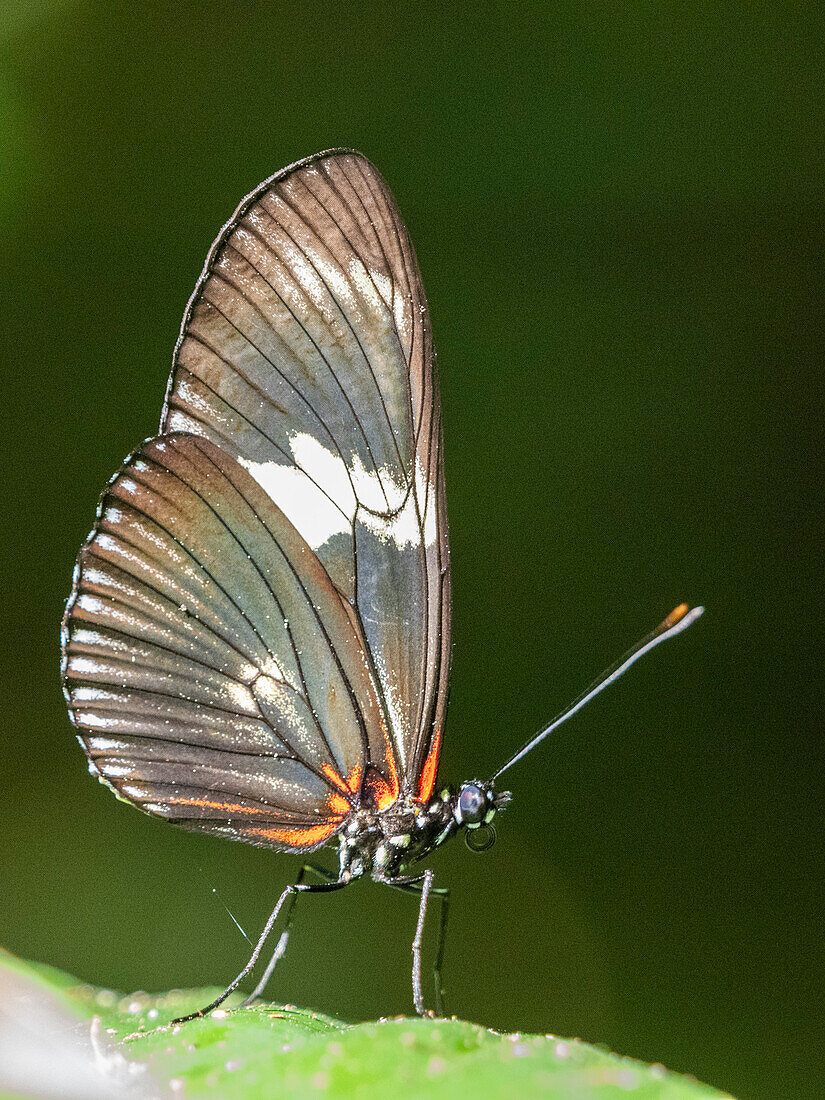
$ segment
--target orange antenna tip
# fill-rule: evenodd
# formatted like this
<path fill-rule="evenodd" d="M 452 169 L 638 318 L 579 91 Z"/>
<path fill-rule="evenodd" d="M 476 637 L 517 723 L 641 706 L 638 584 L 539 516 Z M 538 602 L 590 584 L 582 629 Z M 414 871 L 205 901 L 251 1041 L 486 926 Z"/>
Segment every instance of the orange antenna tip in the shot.
<path fill-rule="evenodd" d="M 679 622 L 689 611 L 689 605 L 686 603 L 681 603 L 665 619 L 662 624 L 662 628 L 667 629 Z"/>
<path fill-rule="evenodd" d="M 588 702 L 621 676 L 633 663 L 650 650 L 670 637 L 682 632 L 704 613 L 704 608 L 700 606 L 690 609 L 686 603 L 682 603 L 674 609 L 656 629 L 644 637 L 611 667 L 543 730 L 534 737 L 501 768 L 491 777 L 495 780 L 513 765 L 521 759 L 560 725 L 571 717 Z"/>

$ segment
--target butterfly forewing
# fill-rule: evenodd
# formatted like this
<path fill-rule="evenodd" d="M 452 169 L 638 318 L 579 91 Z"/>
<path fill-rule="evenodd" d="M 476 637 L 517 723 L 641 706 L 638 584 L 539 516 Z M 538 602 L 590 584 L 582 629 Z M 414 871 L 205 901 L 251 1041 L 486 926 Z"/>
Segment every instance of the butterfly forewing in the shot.
<path fill-rule="evenodd" d="M 246 199 L 216 241 L 185 315 L 158 439 L 145 443 L 113 479 L 100 503 L 96 525 L 80 555 L 64 625 L 64 681 L 70 710 L 93 769 L 125 799 L 181 824 L 272 847 L 312 848 L 334 835 L 360 800 L 384 809 L 402 791 L 426 799 L 435 778 L 449 662 L 450 593 L 440 410 L 425 300 L 415 256 L 391 195 L 375 169 L 360 155 L 343 151 L 311 158 L 272 178 Z"/>
<path fill-rule="evenodd" d="M 420 788 L 421 771 L 443 719 L 449 656 L 449 563 L 439 404 L 427 307 L 416 258 L 392 196 L 375 168 L 359 154 L 343 152 L 312 157 L 266 182 L 242 203 L 215 243 L 183 321 L 161 429 L 200 433 L 237 456 L 278 504 L 319 557 L 360 624 L 391 735 L 400 779 L 411 792 Z"/>

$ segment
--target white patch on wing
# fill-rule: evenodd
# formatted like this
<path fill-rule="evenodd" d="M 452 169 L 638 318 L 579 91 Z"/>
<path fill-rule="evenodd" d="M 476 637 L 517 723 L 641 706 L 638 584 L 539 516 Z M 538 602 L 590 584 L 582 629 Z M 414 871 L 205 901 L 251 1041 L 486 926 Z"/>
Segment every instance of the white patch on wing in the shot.
<path fill-rule="evenodd" d="M 89 748 L 92 751 L 100 752 L 109 751 L 122 751 L 129 748 L 128 743 L 108 738 L 98 737 L 92 736 L 87 739 Z"/>
<path fill-rule="evenodd" d="M 174 410 L 168 415 L 165 426 L 165 430 L 169 432 L 181 432 L 193 434 L 203 437 L 207 437 L 206 429 L 196 420 L 191 417 L 186 413 L 179 410 Z M 201 411 L 207 411 L 211 414 L 212 410 L 207 408 L 204 401 Z"/>
<path fill-rule="evenodd" d="M 404 479 L 400 479 L 386 465 L 378 470 L 366 470 L 359 454 L 353 454 L 349 467 L 339 454 L 323 445 L 318 439 L 306 432 L 299 432 L 290 437 L 290 447 L 297 463 L 310 478 L 325 490 L 352 522 L 358 503 L 375 512 L 386 512 L 389 498 L 389 509 L 394 511 L 401 507 L 407 494 L 407 485 Z"/>
<path fill-rule="evenodd" d="M 408 362 L 411 355 L 413 342 L 413 323 L 409 300 L 403 295 L 398 295 L 395 304 L 394 319 L 405 356 Z"/>
<path fill-rule="evenodd" d="M 426 510 L 424 514 L 424 540 L 427 547 L 434 546 L 437 540 L 437 503 L 438 499 L 437 486 L 434 482 L 428 482 L 427 475 L 420 458 L 416 456 L 415 466 L 416 480 L 416 490 L 420 506 L 424 509 L 426 501 Z"/>
<path fill-rule="evenodd" d="M 356 289 L 371 311 L 383 311 L 387 309 L 387 303 L 391 301 L 391 282 L 379 272 L 372 268 L 366 268 L 360 256 L 353 256 L 347 265 L 350 284 Z M 381 280 L 387 290 L 386 299 L 382 298 Z"/>
<path fill-rule="evenodd" d="M 393 284 L 392 279 L 383 272 L 371 266 L 369 272 L 372 280 L 377 288 L 380 295 L 384 302 L 388 305 L 392 304 L 393 296 Z"/>
<path fill-rule="evenodd" d="M 165 572 L 162 568 L 156 567 L 142 551 L 136 551 L 118 536 L 101 531 L 95 535 L 94 542 L 100 549 L 117 558 L 129 565 L 129 571 L 138 579 L 144 572 L 160 583 L 169 583 Z M 198 576 L 188 560 L 173 543 L 164 540 L 140 523 L 133 523 L 132 528 L 133 532 L 142 537 L 146 542 L 160 550 L 180 568 L 186 577 Z M 107 509 L 103 519 L 114 523 Z M 88 566 L 84 574 L 87 579 L 91 579 L 91 570 Z"/>
<path fill-rule="evenodd" d="M 388 509 L 395 513 L 401 506 L 407 493 L 407 487 L 405 483 L 394 478 L 388 467 L 382 467 L 379 474 L 365 469 L 359 455 L 354 454 L 350 471 L 356 494 L 360 504 L 374 512 L 386 513 Z"/>
<path fill-rule="evenodd" d="M 84 576 L 85 583 L 95 584 L 108 587 L 120 591 L 125 590 L 123 585 L 118 586 L 113 577 L 109 573 L 90 565 L 86 570 Z M 98 545 L 105 549 L 109 549 L 120 550 L 119 544 L 104 536 L 98 541 Z"/>
<path fill-rule="evenodd" d="M 94 615 L 109 612 L 110 606 L 98 597 L 88 593 L 81 593 L 75 602 L 75 607 Z"/>
<path fill-rule="evenodd" d="M 99 771 L 107 778 L 122 778 L 128 776 L 133 773 L 134 768 L 130 766 L 121 764 L 98 761 L 96 764 Z"/>
<path fill-rule="evenodd" d="M 232 680 L 224 689 L 227 697 L 238 709 L 251 714 L 257 714 L 257 707 L 252 696 L 252 693 L 246 685 Z"/>
<path fill-rule="evenodd" d="M 285 681 L 285 676 L 281 667 L 272 655 L 268 654 L 265 660 L 260 668 L 253 666 L 251 672 L 247 675 L 245 672 L 245 678 L 252 680 L 256 679 L 259 674 L 269 677 L 274 680 L 281 681 Z"/>
<path fill-rule="evenodd" d="M 330 289 L 338 310 L 345 315 L 347 322 L 357 329 L 362 322 L 362 310 L 352 285 L 346 275 L 337 262 L 328 260 L 323 252 L 317 250 L 313 256 L 313 260 L 325 283 Z"/>
<path fill-rule="evenodd" d="M 119 697 L 111 690 L 83 685 L 79 685 L 72 688 L 72 699 L 74 703 L 81 702 L 91 702 L 110 701 Z"/>
<path fill-rule="evenodd" d="M 329 293 L 321 278 L 303 251 L 287 239 L 281 244 L 286 262 L 285 266 L 291 280 L 285 280 L 284 291 L 291 300 L 291 306 L 300 308 L 300 304 L 291 285 L 292 280 L 324 316 L 329 313 Z"/>
<path fill-rule="evenodd" d="M 148 797 L 148 792 L 145 788 L 133 785 L 126 785 L 121 788 L 123 794 L 132 799 L 140 799 Z"/>
<path fill-rule="evenodd" d="M 161 591 L 175 591 L 178 587 L 172 585 L 164 571 L 150 568 L 139 558 L 123 552 L 122 557 L 131 565 L 131 575 L 127 577 L 126 581 L 122 581 L 106 572 L 92 567 L 87 568 L 84 578 L 87 583 L 96 584 L 110 593 L 117 593 L 130 598 L 135 594 L 135 584 L 141 582 L 146 575 L 153 578 L 156 585 Z M 128 621 L 130 615 L 135 617 L 141 613 L 132 608 L 126 611 L 110 603 L 109 606 L 101 605 L 99 609 L 109 618 L 119 621 Z M 79 602 L 83 608 L 87 607 L 85 593 Z M 184 622 L 185 628 L 191 631 L 191 624 Z"/>
<path fill-rule="evenodd" d="M 274 658 L 270 654 L 259 671 L 260 674 L 254 677 L 249 688 L 252 696 L 264 690 L 265 685 L 284 684 L 293 689 L 297 694 L 302 694 L 303 688 L 299 675 L 278 665 Z M 272 686 L 271 690 L 278 690 Z"/>
<path fill-rule="evenodd" d="M 239 461 L 289 520 L 313 550 L 317 550 L 336 534 L 350 534 L 350 521 L 301 469 L 271 461 L 259 463 L 240 456 Z"/>
<path fill-rule="evenodd" d="M 359 287 L 367 300 L 375 302 L 376 288 L 382 306 L 392 311 L 393 319 L 405 358 L 409 357 L 411 351 L 413 330 L 409 296 L 401 292 L 394 295 L 393 279 L 384 272 L 371 265 L 367 268 L 371 284 L 370 287 L 363 283 L 363 276 L 355 261 L 350 266 L 350 275 L 354 284 Z M 393 339 L 393 350 L 395 351 L 395 344 Z"/>
<path fill-rule="evenodd" d="M 105 662 L 91 657 L 73 655 L 69 657 L 67 664 L 67 673 L 73 674 L 77 677 L 88 675 L 92 676 L 101 675 L 107 672 L 108 667 Z M 78 688 L 74 687 L 72 689 L 73 697 Z"/>
<path fill-rule="evenodd" d="M 74 641 L 79 644 L 85 644 L 98 645 L 107 643 L 107 639 L 97 630 L 87 625 L 75 625 L 72 635 Z"/>
<path fill-rule="evenodd" d="M 97 727 L 104 728 L 115 724 L 114 720 L 110 717 L 106 717 L 89 712 L 77 710 L 75 712 L 75 718 L 77 722 L 82 728 L 89 727 Z"/>
<path fill-rule="evenodd" d="M 294 697 L 291 693 L 283 691 L 277 682 L 265 676 L 261 676 L 255 683 L 255 693 L 269 704 L 280 708 L 281 712 L 285 717 L 287 724 L 297 729 L 303 728 L 304 717 L 296 706 Z M 304 698 L 302 686 L 291 685 L 295 695 Z"/>
<path fill-rule="evenodd" d="M 331 319 L 330 308 L 331 300 L 343 311 L 357 318 L 357 303 L 344 273 L 339 266 L 318 243 L 313 234 L 307 230 L 303 222 L 296 224 L 294 213 L 280 196 L 273 195 L 272 199 L 278 218 L 289 230 L 292 236 L 285 236 L 279 240 L 280 257 L 297 285 L 327 319 Z"/>
<path fill-rule="evenodd" d="M 191 385 L 186 377 L 181 377 L 176 380 L 175 386 L 178 399 L 187 403 L 191 408 L 207 417 L 213 414 L 213 408 L 209 401 L 204 394 Z M 175 422 L 177 418 L 184 425 L 186 431 L 193 431 L 198 430 L 198 434 L 203 434 L 204 429 L 197 421 L 193 421 L 183 413 L 176 410 L 171 413 L 167 423 L 167 430 L 179 430 Z M 158 445 L 159 451 L 162 446 Z"/>
<path fill-rule="evenodd" d="M 290 448 L 298 466 L 331 497 L 351 521 L 355 517 L 356 501 L 346 466 L 341 456 L 325 447 L 311 434 L 304 432 L 297 432 L 289 438 Z"/>
<path fill-rule="evenodd" d="M 295 225 L 295 213 L 279 195 L 275 194 L 273 200 L 279 212 L 283 211 L 282 217 L 309 257 L 309 261 L 301 254 L 298 260 L 293 253 L 290 258 L 290 264 L 301 273 L 301 285 L 307 285 L 306 280 L 317 280 L 320 276 L 330 289 L 334 298 L 351 309 L 355 305 L 351 288 L 348 284 L 345 275 L 337 263 L 329 258 L 329 254 L 324 246 L 319 246 L 316 236 L 307 228 L 304 217 L 299 214 L 300 222 Z M 297 201 L 300 207 L 302 196 L 293 179 L 283 183 L 283 190 L 293 202 Z M 313 178 L 312 173 L 308 173 L 308 178 Z"/>
<path fill-rule="evenodd" d="M 418 519 L 415 500 L 411 492 L 403 507 L 392 516 L 377 515 L 362 510 L 358 518 L 365 528 L 379 541 L 385 543 L 392 541 L 399 550 L 419 547 L 421 543 L 421 530 Z"/>

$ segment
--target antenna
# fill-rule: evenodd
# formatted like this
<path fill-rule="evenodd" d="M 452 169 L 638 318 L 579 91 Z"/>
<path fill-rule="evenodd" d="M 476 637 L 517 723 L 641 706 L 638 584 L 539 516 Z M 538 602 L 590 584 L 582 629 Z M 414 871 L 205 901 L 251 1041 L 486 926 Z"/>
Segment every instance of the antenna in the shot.
<path fill-rule="evenodd" d="M 650 633 L 643 638 L 612 665 L 546 727 L 532 738 L 493 775 L 492 782 L 525 756 L 545 738 L 619 677 L 638 659 L 662 642 L 684 630 L 703 614 L 704 608 L 700 606 L 692 609 L 684 603 L 678 606 Z"/>

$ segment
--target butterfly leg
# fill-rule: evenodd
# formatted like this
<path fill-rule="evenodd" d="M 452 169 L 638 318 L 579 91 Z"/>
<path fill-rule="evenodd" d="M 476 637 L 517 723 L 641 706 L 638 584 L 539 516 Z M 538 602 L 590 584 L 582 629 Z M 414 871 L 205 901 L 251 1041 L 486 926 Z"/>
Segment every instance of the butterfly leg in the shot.
<path fill-rule="evenodd" d="M 333 882 L 307 883 L 300 880 L 286 887 L 280 896 L 261 934 L 245 967 L 227 987 L 219 997 L 203 1008 L 193 1013 L 172 1020 L 171 1024 L 180 1024 L 199 1017 L 203 1017 L 223 1003 L 254 967 L 269 935 L 286 901 L 298 893 L 328 892 L 342 888 L 350 882 L 350 878 L 341 879 L 337 878 Z"/>
<path fill-rule="evenodd" d="M 426 1015 L 421 987 L 421 956 L 424 923 L 430 895 L 438 897 L 441 903 L 441 907 L 437 947 L 433 972 L 435 987 L 435 1011 L 438 1016 L 444 1016 L 442 973 L 450 893 L 447 887 L 433 888 L 433 871 L 427 870 L 423 875 L 406 878 L 386 880 L 388 884 L 406 893 L 411 893 L 420 897 L 418 922 L 412 947 L 413 959 L 413 993 L 416 1010 L 420 1015 Z"/>
<path fill-rule="evenodd" d="M 270 979 L 276 965 L 285 953 L 290 935 L 299 888 L 303 887 L 305 877 L 309 874 L 315 874 L 322 882 L 332 883 L 337 881 L 337 876 L 324 868 L 313 864 L 305 864 L 301 869 L 295 884 L 295 890 L 290 896 L 286 904 L 285 917 L 285 927 L 263 974 L 252 993 L 244 1000 L 243 1005 L 247 1006 L 262 995 Z"/>
<path fill-rule="evenodd" d="M 442 972 L 444 956 L 444 948 L 449 910 L 450 888 L 443 887 L 434 889 L 433 893 L 440 898 L 441 907 L 437 948 L 434 965 L 435 999 L 436 1014 L 440 1017 L 445 1016 L 443 999 L 444 995 Z"/>

